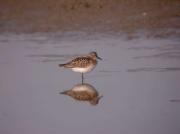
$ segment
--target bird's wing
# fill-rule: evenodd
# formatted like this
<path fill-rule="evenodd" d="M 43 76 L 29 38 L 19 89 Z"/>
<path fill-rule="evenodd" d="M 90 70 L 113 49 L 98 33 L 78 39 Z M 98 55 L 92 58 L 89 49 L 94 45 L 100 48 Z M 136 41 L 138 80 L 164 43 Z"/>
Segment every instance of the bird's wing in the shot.
<path fill-rule="evenodd" d="M 77 67 L 85 67 L 91 63 L 91 59 L 88 57 L 78 57 L 74 59 L 70 62 L 65 65 L 65 66 L 70 68 Z"/>

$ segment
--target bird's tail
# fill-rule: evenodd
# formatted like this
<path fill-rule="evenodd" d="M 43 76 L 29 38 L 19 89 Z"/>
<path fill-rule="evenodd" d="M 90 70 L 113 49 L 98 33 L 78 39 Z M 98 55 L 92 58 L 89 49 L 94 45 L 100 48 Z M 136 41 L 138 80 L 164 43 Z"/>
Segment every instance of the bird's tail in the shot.
<path fill-rule="evenodd" d="M 65 95 L 69 92 L 67 91 L 63 91 L 58 94 L 65 94 Z"/>
<path fill-rule="evenodd" d="M 70 63 L 67 63 L 63 64 L 59 64 L 59 67 L 72 68 L 73 67 Z"/>
<path fill-rule="evenodd" d="M 59 64 L 59 67 L 63 67 L 67 64 Z"/>

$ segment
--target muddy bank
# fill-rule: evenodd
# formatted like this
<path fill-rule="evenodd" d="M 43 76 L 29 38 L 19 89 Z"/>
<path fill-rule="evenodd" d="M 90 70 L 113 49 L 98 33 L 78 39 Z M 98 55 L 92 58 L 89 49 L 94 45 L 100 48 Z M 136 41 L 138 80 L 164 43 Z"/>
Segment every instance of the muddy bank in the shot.
<path fill-rule="evenodd" d="M 129 33 L 131 33 L 137 30 L 148 30 L 149 32 L 158 33 L 161 35 L 169 36 L 169 34 L 173 34 L 177 35 L 180 33 L 176 30 L 180 28 L 180 1 L 176 0 L 154 0 L 150 1 L 146 0 L 113 0 L 109 1 L 105 0 L 65 0 L 38 0 L 40 1 L 32 0 L 31 1 L 25 0 L 4 0 L 0 2 L 0 32 L 25 32 L 29 33 L 34 32 L 50 32 L 61 31 L 76 30 L 99 31 L 116 31 L 114 32 L 123 31 Z M 157 31 L 161 30 L 161 32 Z"/>

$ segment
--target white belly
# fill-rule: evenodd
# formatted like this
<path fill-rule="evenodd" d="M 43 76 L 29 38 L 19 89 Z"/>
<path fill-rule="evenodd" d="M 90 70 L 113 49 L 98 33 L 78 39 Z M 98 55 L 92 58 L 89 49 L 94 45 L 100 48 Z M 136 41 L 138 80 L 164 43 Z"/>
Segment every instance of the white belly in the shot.
<path fill-rule="evenodd" d="M 95 65 L 91 65 L 91 66 L 86 67 L 88 68 L 72 68 L 72 69 L 74 72 L 85 73 L 92 71 L 94 69 Z"/>

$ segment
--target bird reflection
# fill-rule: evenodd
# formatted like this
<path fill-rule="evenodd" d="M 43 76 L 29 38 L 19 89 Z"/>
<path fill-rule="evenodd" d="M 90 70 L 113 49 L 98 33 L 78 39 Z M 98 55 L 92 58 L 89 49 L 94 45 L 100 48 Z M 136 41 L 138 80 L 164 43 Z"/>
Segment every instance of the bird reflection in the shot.
<path fill-rule="evenodd" d="M 85 84 L 78 84 L 74 86 L 69 90 L 67 90 L 59 93 L 62 94 L 67 95 L 75 99 L 75 100 L 82 101 L 86 101 L 90 103 L 92 105 L 97 105 L 99 101 L 102 97 L 103 96 L 99 96 L 99 94 L 97 90 L 91 85 L 87 83 L 83 83 Z"/>

